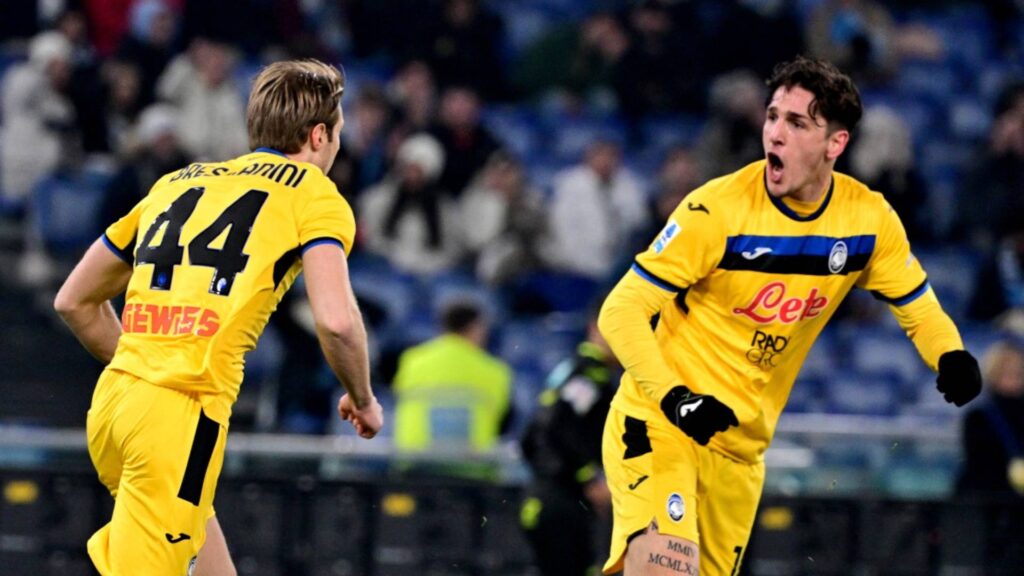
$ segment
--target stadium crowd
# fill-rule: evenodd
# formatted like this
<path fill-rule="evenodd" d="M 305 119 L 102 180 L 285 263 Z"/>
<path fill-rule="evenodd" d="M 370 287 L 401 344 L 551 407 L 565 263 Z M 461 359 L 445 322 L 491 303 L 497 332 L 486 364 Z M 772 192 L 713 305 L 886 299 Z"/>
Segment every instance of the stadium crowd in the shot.
<path fill-rule="evenodd" d="M 471 296 L 484 305 L 494 328 L 489 347 L 515 372 L 512 399 L 522 426 L 548 371 L 573 349 L 585 330 L 585 309 L 653 238 L 670 212 L 696 185 L 762 157 L 760 134 L 766 95 L 763 81 L 775 63 L 802 53 L 829 58 L 858 80 L 867 114 L 839 168 L 881 191 L 899 213 L 944 305 L 965 328 L 968 345 L 988 346 L 1000 331 L 1024 333 L 1024 37 L 1020 2 L 879 2 L 872 0 L 729 1 L 437 0 L 418 2 L 395 0 L 232 0 L 212 3 L 193 0 L 11 0 L 0 8 L 0 204 L 3 255 L 15 272 L 2 290 L 36 292 L 43 304 L 87 245 L 139 200 L 160 175 L 193 162 L 232 157 L 247 151 L 244 112 L 250 80 L 264 64 L 287 57 L 315 57 L 343 65 L 346 75 L 343 147 L 329 176 L 356 210 L 359 234 L 352 260 L 353 281 L 371 328 L 375 383 L 391 382 L 402 351 L 439 333 L 435 320 L 453 297 Z M 303 301 L 286 301 L 265 373 L 283 383 L 276 417 L 265 419 L 263 428 L 324 432 L 332 409 L 326 367 L 310 368 L 309 337 L 284 335 L 304 329 Z M 873 367 L 853 356 L 810 364 L 806 394 L 795 397 L 792 409 L 814 411 L 937 409 L 915 393 L 901 406 L 858 407 L 844 404 L 821 374 L 846 362 L 866 375 Z M 855 293 L 840 314 L 853 332 L 840 329 L 822 345 L 846 348 L 866 335 L 893 333 L 882 305 Z M 894 365 L 900 378 L 890 396 L 906 400 L 902 387 L 924 383 L 920 369 Z"/>

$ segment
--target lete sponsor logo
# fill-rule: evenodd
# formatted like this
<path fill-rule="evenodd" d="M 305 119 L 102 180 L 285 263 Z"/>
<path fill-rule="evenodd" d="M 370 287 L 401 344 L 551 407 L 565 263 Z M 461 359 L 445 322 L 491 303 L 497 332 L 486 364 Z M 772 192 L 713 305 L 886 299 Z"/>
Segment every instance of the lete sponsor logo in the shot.
<path fill-rule="evenodd" d="M 747 317 L 760 324 L 769 324 L 779 322 L 786 324 L 818 316 L 829 304 L 829 298 L 820 294 L 818 288 L 812 288 L 806 297 L 787 297 L 787 287 L 784 282 L 778 281 L 765 285 L 746 306 L 733 309 L 733 313 Z"/>

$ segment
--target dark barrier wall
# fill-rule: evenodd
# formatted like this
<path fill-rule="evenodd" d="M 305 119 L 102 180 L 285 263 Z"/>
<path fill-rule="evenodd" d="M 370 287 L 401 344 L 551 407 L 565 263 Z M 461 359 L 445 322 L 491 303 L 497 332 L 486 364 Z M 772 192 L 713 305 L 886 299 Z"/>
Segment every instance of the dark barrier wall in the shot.
<path fill-rule="evenodd" d="M 518 530 L 519 488 L 468 480 L 408 477 L 370 481 L 321 481 L 313 474 L 294 477 L 224 478 L 217 494 L 217 512 L 226 533 L 240 574 L 270 576 L 533 575 L 529 551 Z M 746 555 L 745 573 L 763 575 L 842 575 L 1019 574 L 1024 561 L 1024 507 L 988 502 L 964 502 L 764 497 L 755 532 Z M 85 472 L 0 470 L 3 499 L 0 508 L 0 574 L 93 576 L 83 545 L 88 537 L 108 517 L 113 503 L 91 473 Z"/>

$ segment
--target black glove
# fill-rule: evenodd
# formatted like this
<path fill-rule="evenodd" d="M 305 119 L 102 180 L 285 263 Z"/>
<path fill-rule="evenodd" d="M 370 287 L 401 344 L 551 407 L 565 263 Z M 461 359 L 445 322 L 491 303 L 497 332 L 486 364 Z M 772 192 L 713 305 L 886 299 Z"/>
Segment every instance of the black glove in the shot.
<path fill-rule="evenodd" d="M 968 352 L 964 350 L 955 350 L 941 354 L 938 364 L 937 390 L 944 395 L 946 401 L 954 404 L 959 407 L 964 405 L 974 398 L 980 393 L 982 384 L 980 371 L 976 359 Z"/>
<path fill-rule="evenodd" d="M 713 435 L 726 430 L 731 426 L 739 425 L 733 410 L 712 396 L 695 394 L 686 387 L 681 385 L 673 388 L 667 393 L 661 402 L 661 408 L 669 420 L 673 424 L 701 445 L 706 445 Z"/>

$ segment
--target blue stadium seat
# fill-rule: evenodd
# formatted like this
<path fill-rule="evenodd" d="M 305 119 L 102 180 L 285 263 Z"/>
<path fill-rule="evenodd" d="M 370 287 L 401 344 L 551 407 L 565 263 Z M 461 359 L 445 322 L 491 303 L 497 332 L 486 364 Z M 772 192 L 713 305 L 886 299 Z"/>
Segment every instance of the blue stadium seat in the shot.
<path fill-rule="evenodd" d="M 514 417 L 508 435 L 512 437 L 519 437 L 524 430 L 537 406 L 538 398 L 544 387 L 545 373 L 531 364 L 520 364 L 513 366 L 514 374 L 511 403 L 514 410 Z"/>
<path fill-rule="evenodd" d="M 425 278 L 423 287 L 421 291 L 429 303 L 430 311 L 434 317 L 440 317 L 446 305 L 458 300 L 466 300 L 481 306 L 493 324 L 501 323 L 505 317 L 505 307 L 495 292 L 486 286 L 477 281 L 470 271 L 462 270 L 453 270 L 440 272 Z"/>
<path fill-rule="evenodd" d="M 504 52 L 506 59 L 513 59 L 536 42 L 555 25 L 559 23 L 559 18 L 557 13 L 543 6 L 533 5 L 520 1 L 508 1 L 491 4 L 505 24 Z"/>
<path fill-rule="evenodd" d="M 972 6 L 968 3 L 963 3 L 936 14 L 931 14 L 922 18 L 922 22 L 929 26 L 941 36 L 947 49 L 945 56 L 945 65 L 952 64 L 968 75 L 981 63 L 991 57 L 994 53 L 993 35 L 988 16 L 981 6 Z"/>
<path fill-rule="evenodd" d="M 893 110 L 903 119 L 910 131 L 916 150 L 920 150 L 923 144 L 936 137 L 945 126 L 937 122 L 940 117 L 945 118 L 945 107 L 938 104 L 926 98 L 916 98 L 912 96 L 891 91 L 877 91 L 865 90 L 862 96 L 865 107 L 884 106 Z"/>
<path fill-rule="evenodd" d="M 536 335 L 543 331 L 543 325 L 537 321 L 522 319 L 513 319 L 496 327 L 497 353 L 502 359 L 513 365 L 536 365 L 540 352 L 541 341 Z"/>
<path fill-rule="evenodd" d="M 958 326 L 965 348 L 973 354 L 980 361 L 982 357 L 992 345 L 1004 339 L 1012 337 L 993 329 L 990 325 L 984 324 L 962 323 Z"/>
<path fill-rule="evenodd" d="M 822 381 L 828 379 L 841 369 L 841 359 L 847 355 L 839 346 L 834 329 L 826 328 L 819 336 L 800 369 L 799 378 Z"/>
<path fill-rule="evenodd" d="M 903 97 L 915 99 L 927 99 L 934 103 L 945 103 L 954 95 L 960 92 L 959 77 L 947 66 L 933 62 L 924 62 L 908 61 L 903 64 L 895 80 L 895 89 L 897 94 Z"/>
<path fill-rule="evenodd" d="M 968 250 L 948 248 L 939 250 L 914 250 L 915 254 L 928 274 L 929 281 L 938 296 L 943 308 L 956 320 L 963 318 L 974 290 L 978 258 Z"/>
<path fill-rule="evenodd" d="M 507 106 L 487 107 L 482 114 L 482 124 L 507 148 L 514 154 L 525 162 L 532 159 L 546 156 L 544 128 L 537 114 L 525 107 Z"/>
<path fill-rule="evenodd" d="M 856 371 L 873 374 L 888 374 L 902 383 L 916 381 L 926 368 L 911 341 L 900 331 L 860 329 L 847 348 L 847 353 L 851 355 L 851 367 Z"/>
<path fill-rule="evenodd" d="M 919 165 L 923 175 L 927 178 L 957 176 L 969 168 L 974 157 L 976 146 L 970 142 L 955 138 L 945 139 L 936 138 L 922 144 Z M 979 123 L 986 123 L 987 113 L 967 102 L 961 102 L 962 106 L 955 105 L 950 109 L 949 116 L 950 129 L 954 132 L 961 130 L 967 134 L 977 134 L 980 126 L 970 126 L 970 122 Z M 958 114 L 965 117 L 957 120 L 952 117 Z M 975 118 L 965 118 L 974 114 Z M 983 128 L 987 134 L 987 125 Z M 953 124 L 959 122 L 959 126 Z"/>
<path fill-rule="evenodd" d="M 36 185 L 31 201 L 33 208 L 33 223 L 47 248 L 54 254 L 75 257 L 92 243 L 102 231 L 99 221 L 99 211 L 104 200 L 105 189 L 112 175 L 108 166 L 87 166 L 72 172 L 61 171 L 46 177 Z"/>
<path fill-rule="evenodd" d="M 980 98 L 972 96 L 955 97 L 950 104 L 948 122 L 951 134 L 957 142 L 978 142 L 983 140 L 987 137 L 992 124 L 991 107 Z"/>
<path fill-rule="evenodd" d="M 383 58 L 365 58 L 361 59 L 349 59 L 344 62 L 345 86 L 345 96 L 346 102 L 354 102 L 363 86 L 370 84 L 383 85 L 392 78 L 394 70 L 392 64 Z"/>
<path fill-rule="evenodd" d="M 843 373 L 835 375 L 832 379 L 825 383 L 825 390 L 826 404 L 828 411 L 842 414 L 853 414 L 887 416 L 896 415 L 899 411 L 899 403 L 897 394 L 898 382 L 884 380 L 877 378 L 863 378 L 856 374 Z"/>
<path fill-rule="evenodd" d="M 530 183 L 538 189 L 546 199 L 552 197 L 555 177 L 558 173 L 568 167 L 568 163 L 546 156 L 540 157 L 526 158 L 527 163 L 526 167 Z"/>
<path fill-rule="evenodd" d="M 700 116 L 680 114 L 678 115 L 658 115 L 645 117 L 640 122 L 640 131 L 645 147 L 651 147 L 663 154 L 673 146 L 692 147 L 697 141 L 705 127 L 705 118 Z"/>
<path fill-rule="evenodd" d="M 624 147 L 627 141 L 625 124 L 619 118 L 581 117 L 570 117 L 561 114 L 549 119 L 551 135 L 551 144 L 550 151 L 556 158 L 564 162 L 576 162 L 580 161 L 584 153 L 591 144 L 600 139 L 613 141 Z"/>
<path fill-rule="evenodd" d="M 404 324 L 411 318 L 420 299 L 419 294 L 419 287 L 415 278 L 398 272 L 392 269 L 377 270 L 365 269 L 361 267 L 354 267 L 349 271 L 354 292 L 360 301 L 370 301 L 382 308 L 386 314 L 385 322 L 388 327 L 396 327 Z"/>
<path fill-rule="evenodd" d="M 818 376 L 808 377 L 801 375 L 797 379 L 791 391 L 785 407 L 785 411 L 801 413 L 818 413 L 826 411 L 827 404 L 824 392 L 826 379 Z"/>

